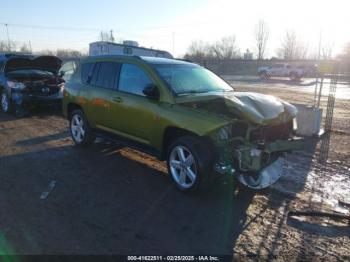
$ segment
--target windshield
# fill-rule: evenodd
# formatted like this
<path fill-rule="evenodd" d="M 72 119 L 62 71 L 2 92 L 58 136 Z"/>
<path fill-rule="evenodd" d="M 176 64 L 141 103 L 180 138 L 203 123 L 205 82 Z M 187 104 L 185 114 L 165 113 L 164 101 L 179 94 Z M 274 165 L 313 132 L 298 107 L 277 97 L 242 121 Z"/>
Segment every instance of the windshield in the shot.
<path fill-rule="evenodd" d="M 233 88 L 219 77 L 210 71 L 204 68 L 197 65 L 189 64 L 154 64 L 153 66 L 160 75 L 167 83 L 171 87 L 175 93 L 179 95 L 193 93 L 220 92 L 233 91 Z"/>

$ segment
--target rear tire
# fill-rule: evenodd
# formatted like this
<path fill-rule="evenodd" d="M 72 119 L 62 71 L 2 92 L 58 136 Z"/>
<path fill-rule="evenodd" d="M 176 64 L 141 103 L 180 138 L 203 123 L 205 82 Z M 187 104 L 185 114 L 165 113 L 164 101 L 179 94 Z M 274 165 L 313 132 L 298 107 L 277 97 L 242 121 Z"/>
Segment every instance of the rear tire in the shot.
<path fill-rule="evenodd" d="M 192 136 L 186 136 L 176 139 L 170 146 L 167 155 L 167 161 L 168 173 L 178 189 L 184 192 L 190 192 L 208 189 L 212 183 L 214 179 L 212 168 L 213 164 L 213 159 L 212 152 L 210 152 L 209 147 L 199 138 Z"/>
<path fill-rule="evenodd" d="M 264 71 L 259 74 L 260 78 L 264 80 L 268 80 L 270 78 L 268 74 L 266 74 L 268 73 Z"/>
<path fill-rule="evenodd" d="M 289 76 L 289 78 L 293 81 L 297 81 L 301 79 L 301 75 L 300 77 L 296 72 L 291 72 Z"/>
<path fill-rule="evenodd" d="M 88 122 L 82 110 L 78 109 L 73 111 L 70 116 L 70 133 L 73 140 L 76 146 L 83 147 L 89 146 L 89 145 L 93 144 L 95 140 L 95 136 L 92 132 Z"/>

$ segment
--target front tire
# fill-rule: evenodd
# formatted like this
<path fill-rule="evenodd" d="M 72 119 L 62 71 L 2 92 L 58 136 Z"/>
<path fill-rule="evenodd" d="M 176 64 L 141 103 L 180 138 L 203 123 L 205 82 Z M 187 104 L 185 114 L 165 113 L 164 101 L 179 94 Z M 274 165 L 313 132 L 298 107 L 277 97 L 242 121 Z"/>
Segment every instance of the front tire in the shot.
<path fill-rule="evenodd" d="M 167 156 L 167 162 L 168 172 L 176 186 L 180 190 L 186 192 L 201 190 L 207 189 L 213 182 L 213 173 L 212 169 L 213 163 L 213 159 L 212 154 L 203 141 L 195 137 L 188 136 L 184 137 L 181 137 L 174 141 L 169 148 Z"/>
<path fill-rule="evenodd" d="M 83 147 L 89 146 L 90 145 L 95 141 L 95 137 L 94 135 L 91 131 L 89 124 L 82 110 L 77 109 L 79 110 L 75 110 L 71 113 L 70 120 L 70 133 L 73 140 L 76 146 Z"/>

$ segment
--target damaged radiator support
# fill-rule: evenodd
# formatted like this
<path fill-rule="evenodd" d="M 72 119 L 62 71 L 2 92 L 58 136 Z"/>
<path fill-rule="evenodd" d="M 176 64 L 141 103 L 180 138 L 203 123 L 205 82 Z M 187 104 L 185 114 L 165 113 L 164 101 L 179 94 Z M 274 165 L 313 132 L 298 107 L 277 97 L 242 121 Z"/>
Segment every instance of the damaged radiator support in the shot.
<path fill-rule="evenodd" d="M 304 140 L 296 137 L 285 141 L 284 140 L 280 140 L 263 145 L 258 145 L 250 143 L 233 148 L 225 146 L 220 147 L 222 159 L 214 166 L 214 170 L 219 173 L 222 174 L 234 175 L 239 181 L 243 185 L 253 189 L 263 189 L 275 183 L 283 174 L 285 163 L 284 157 L 282 155 L 291 150 L 297 150 L 302 148 Z"/>

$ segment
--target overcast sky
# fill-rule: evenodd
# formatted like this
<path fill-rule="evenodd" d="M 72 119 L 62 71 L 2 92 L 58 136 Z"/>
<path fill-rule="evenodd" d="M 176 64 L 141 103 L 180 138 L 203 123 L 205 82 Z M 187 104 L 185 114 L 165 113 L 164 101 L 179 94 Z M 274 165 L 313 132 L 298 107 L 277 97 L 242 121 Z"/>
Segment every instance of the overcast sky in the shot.
<path fill-rule="evenodd" d="M 239 48 L 243 51 L 248 48 L 254 51 L 254 41 L 253 34 L 255 25 L 259 19 L 264 19 L 270 27 L 270 38 L 268 44 L 268 56 L 275 55 L 277 49 L 286 30 L 294 30 L 298 35 L 308 46 L 310 50 L 316 50 L 321 33 L 323 42 L 334 45 L 334 53 L 341 52 L 345 42 L 350 41 L 350 0 L 290 0 L 286 1 L 278 0 L 246 0 L 242 1 L 226 0 L 178 0 L 174 1 L 158 0 L 138 1 L 94 0 L 62 0 L 58 1 L 38 0 L 33 1 L 19 0 L 2 1 L 0 23 L 8 23 L 9 39 L 19 42 L 31 42 L 34 51 L 45 49 L 67 48 L 87 51 L 89 43 L 97 40 L 100 30 L 108 31 L 112 29 L 116 38 L 135 40 L 143 46 L 167 50 L 178 56 L 183 56 L 192 40 L 214 41 L 224 36 L 235 35 Z M 7 40 L 6 27 L 0 24 L 0 40 Z"/>

